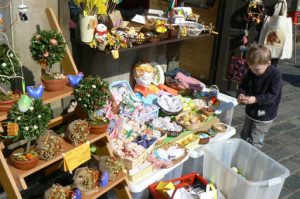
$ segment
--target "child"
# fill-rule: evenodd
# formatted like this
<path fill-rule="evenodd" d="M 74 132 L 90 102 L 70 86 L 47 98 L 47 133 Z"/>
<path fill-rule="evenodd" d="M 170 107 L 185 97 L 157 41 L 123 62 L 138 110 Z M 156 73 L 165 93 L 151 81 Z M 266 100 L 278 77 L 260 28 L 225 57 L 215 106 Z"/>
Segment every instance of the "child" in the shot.
<path fill-rule="evenodd" d="M 263 148 L 264 136 L 268 131 L 273 121 L 277 115 L 279 105 L 281 98 L 282 85 L 281 74 L 275 67 L 271 65 L 271 51 L 265 46 L 261 45 L 259 46 L 255 44 L 249 48 L 246 59 L 249 67 L 249 69 L 243 80 L 239 86 L 237 93 L 238 103 L 246 105 L 246 115 L 241 133 L 241 138 L 247 141 L 259 149 Z"/>

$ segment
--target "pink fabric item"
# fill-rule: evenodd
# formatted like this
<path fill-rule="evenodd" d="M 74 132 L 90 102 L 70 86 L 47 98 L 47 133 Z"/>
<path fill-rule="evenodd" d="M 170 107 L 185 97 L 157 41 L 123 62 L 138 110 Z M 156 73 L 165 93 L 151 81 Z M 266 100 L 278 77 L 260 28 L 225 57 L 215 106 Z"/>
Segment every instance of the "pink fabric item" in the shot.
<path fill-rule="evenodd" d="M 175 77 L 175 79 L 179 79 L 178 80 L 186 85 L 188 85 L 188 88 L 190 88 L 197 91 L 201 91 L 203 88 L 204 87 L 202 82 L 194 78 L 187 76 L 180 72 L 178 72 Z"/>
<path fill-rule="evenodd" d="M 123 120 L 124 119 L 120 118 L 116 121 L 115 126 L 113 130 L 110 135 L 111 138 L 116 139 L 118 138 L 120 133 L 122 129 L 122 124 Z"/>

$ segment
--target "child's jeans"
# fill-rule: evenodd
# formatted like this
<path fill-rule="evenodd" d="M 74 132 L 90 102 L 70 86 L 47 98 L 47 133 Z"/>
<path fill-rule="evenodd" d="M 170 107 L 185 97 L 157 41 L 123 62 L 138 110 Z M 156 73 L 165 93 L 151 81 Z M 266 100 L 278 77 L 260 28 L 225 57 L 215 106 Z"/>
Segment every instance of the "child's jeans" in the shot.
<path fill-rule="evenodd" d="M 261 150 L 263 146 L 264 139 L 264 135 L 268 132 L 273 122 L 273 120 L 265 122 L 264 121 L 258 122 L 260 121 L 255 121 L 251 119 L 247 116 L 245 116 L 244 124 L 241 133 L 241 138 L 246 141 L 253 145 L 257 148 Z"/>

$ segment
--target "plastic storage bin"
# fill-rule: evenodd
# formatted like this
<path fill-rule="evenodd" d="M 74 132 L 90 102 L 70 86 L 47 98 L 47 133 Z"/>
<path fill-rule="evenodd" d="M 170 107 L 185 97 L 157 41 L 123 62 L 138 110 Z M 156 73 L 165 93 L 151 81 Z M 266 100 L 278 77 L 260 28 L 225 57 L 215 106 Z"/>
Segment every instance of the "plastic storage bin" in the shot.
<path fill-rule="evenodd" d="M 276 199 L 278 198 L 285 180 L 290 174 L 289 170 L 284 167 L 271 158 L 266 155 L 262 152 L 243 140 L 239 139 L 230 139 L 216 142 L 206 145 L 203 149 L 205 153 L 204 157 L 203 176 L 207 179 L 216 184 L 219 190 L 224 194 L 226 198 L 235 199 Z M 232 167 L 238 168 L 241 173 L 245 178 L 233 171 Z"/>
<path fill-rule="evenodd" d="M 238 104 L 236 98 L 234 98 L 230 96 L 226 95 L 222 93 L 220 93 L 218 94 L 218 98 L 220 101 L 220 106 L 216 111 L 217 114 L 219 114 L 220 120 L 222 122 L 226 124 L 231 125 L 232 118 L 234 110 L 234 107 Z"/>
<path fill-rule="evenodd" d="M 201 174 L 203 173 L 203 155 L 204 157 L 203 147 L 206 145 L 199 145 L 198 147 L 189 151 L 189 159 L 185 162 L 184 162 L 182 174 L 184 175 L 187 174 L 194 172 Z M 213 142 L 217 142 L 220 140 L 224 140 L 229 139 L 236 134 L 236 131 L 234 127 L 228 126 L 228 130 L 226 132 L 217 134 L 217 136 L 216 136 L 210 140 L 211 144 Z"/>

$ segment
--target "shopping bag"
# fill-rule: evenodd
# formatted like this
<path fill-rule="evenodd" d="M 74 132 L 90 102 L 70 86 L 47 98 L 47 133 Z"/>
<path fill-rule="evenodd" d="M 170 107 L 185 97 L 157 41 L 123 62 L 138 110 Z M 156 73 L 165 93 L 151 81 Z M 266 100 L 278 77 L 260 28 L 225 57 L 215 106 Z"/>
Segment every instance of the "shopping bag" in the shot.
<path fill-rule="evenodd" d="M 271 51 L 272 58 L 287 59 L 291 58 L 293 49 L 292 32 L 292 19 L 289 17 L 287 17 L 287 4 L 286 0 L 280 0 L 275 4 L 274 12 L 273 16 L 267 16 L 265 17 L 263 26 L 261 31 L 259 40 L 259 44 L 263 44 L 267 46 Z"/>
<path fill-rule="evenodd" d="M 249 68 L 247 63 L 246 60 L 241 57 L 233 56 L 232 56 L 229 63 L 228 68 L 228 72 L 227 76 L 229 80 L 234 81 L 236 81 L 241 82 L 243 79 L 245 75 Z"/>

